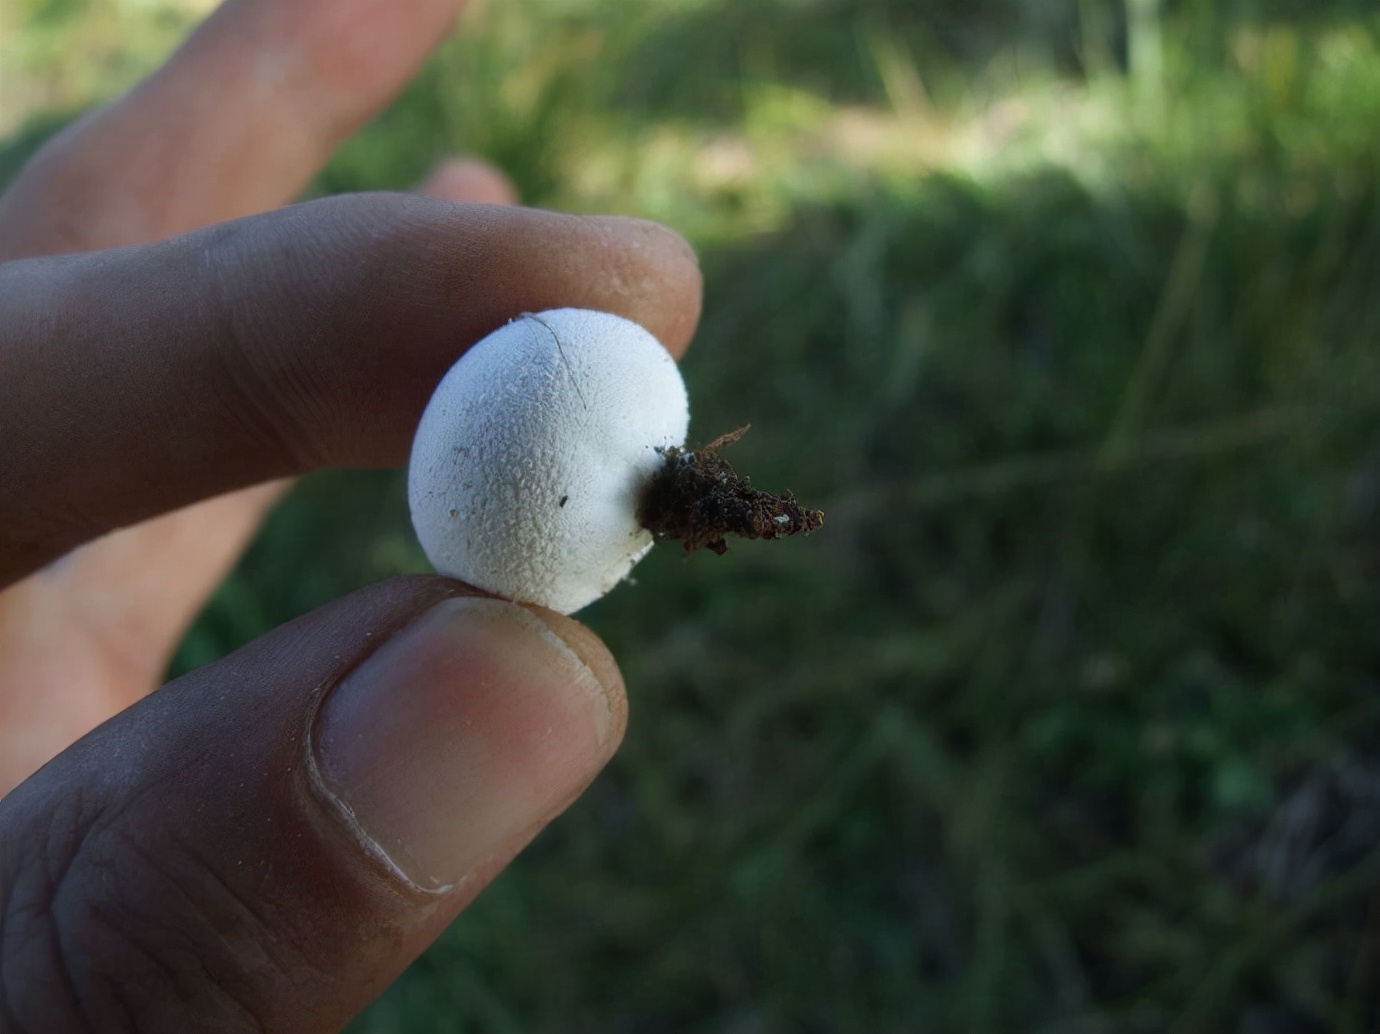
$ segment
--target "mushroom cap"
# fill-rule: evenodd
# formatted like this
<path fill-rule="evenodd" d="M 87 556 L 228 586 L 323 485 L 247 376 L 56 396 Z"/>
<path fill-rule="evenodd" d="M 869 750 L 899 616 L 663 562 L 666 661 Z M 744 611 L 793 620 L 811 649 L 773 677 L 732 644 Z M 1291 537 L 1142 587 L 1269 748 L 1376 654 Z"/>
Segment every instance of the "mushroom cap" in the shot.
<path fill-rule="evenodd" d="M 561 309 L 520 316 L 467 350 L 442 379 L 423 414 L 412 449 L 407 483 L 413 525 L 427 556 L 438 572 L 518 602 L 536 603 L 568 615 L 602 596 L 623 579 L 654 542 L 635 517 L 640 491 L 663 458 L 658 450 L 683 445 L 690 420 L 685 386 L 675 362 L 648 330 L 620 316 L 587 310 Z"/>

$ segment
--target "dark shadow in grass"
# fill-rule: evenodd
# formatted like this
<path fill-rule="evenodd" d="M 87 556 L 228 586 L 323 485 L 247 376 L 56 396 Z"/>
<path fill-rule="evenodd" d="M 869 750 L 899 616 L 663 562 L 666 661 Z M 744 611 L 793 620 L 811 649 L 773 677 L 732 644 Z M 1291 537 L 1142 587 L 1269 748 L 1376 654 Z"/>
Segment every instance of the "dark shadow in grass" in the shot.
<path fill-rule="evenodd" d="M 997 60 L 1011 65 L 1019 76 L 1022 65 L 1072 75 L 1128 67 L 1128 3 L 1099 0 L 942 0 L 920 4 L 912 0 L 717 0 L 668 14 L 661 6 L 650 15 L 634 4 L 625 7 L 637 30 L 628 32 L 611 23 L 609 30 L 614 46 L 609 58 L 619 72 L 608 101 L 614 108 L 696 122 L 731 122 L 745 113 L 744 89 L 761 83 L 801 88 L 835 103 L 887 106 L 899 103 L 887 78 L 899 68 L 940 99 L 960 96 Z M 1310 30 L 1349 22 L 1374 26 L 1374 4 L 1368 0 L 1248 0 L 1230 5 L 1164 5 L 1162 29 L 1182 35 L 1199 59 L 1219 63 L 1228 58 L 1233 35 L 1245 27 L 1284 23 Z M 625 49 L 616 45 L 620 37 L 634 41 Z M 1144 31 L 1161 32 L 1157 18 Z"/>
<path fill-rule="evenodd" d="M 989 0 L 979 3 L 950 0 L 919 4 L 908 0 L 721 0 L 692 7 L 680 14 L 657 14 L 630 53 L 619 55 L 619 87 L 612 101 L 627 110 L 656 112 L 694 121 L 737 118 L 743 111 L 743 87 L 768 83 L 802 88 L 837 103 L 890 104 L 885 63 L 889 57 L 920 73 L 928 83 L 956 72 L 978 70 L 1000 50 L 1016 44 L 1045 53 L 1056 65 L 1073 66 L 1075 3 L 1033 5 Z"/>

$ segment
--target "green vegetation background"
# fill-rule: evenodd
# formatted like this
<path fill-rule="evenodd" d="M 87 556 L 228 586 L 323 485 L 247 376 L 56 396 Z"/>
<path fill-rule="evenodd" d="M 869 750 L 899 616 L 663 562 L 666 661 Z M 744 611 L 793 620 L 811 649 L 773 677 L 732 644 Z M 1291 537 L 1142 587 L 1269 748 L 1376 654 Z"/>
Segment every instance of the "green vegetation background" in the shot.
<path fill-rule="evenodd" d="M 358 1032 L 1371 1031 L 1380 1025 L 1380 19 L 1372 2 L 1151 0 L 487 0 L 400 102 L 347 147 L 319 180 L 320 192 L 407 187 L 448 151 L 477 151 L 505 166 L 533 204 L 644 215 L 671 223 L 701 247 L 708 282 L 703 326 L 685 366 L 701 441 L 751 420 L 736 456 L 761 485 L 793 489 L 828 512 L 827 528 L 809 541 L 735 547 L 723 558 L 658 549 L 627 585 L 582 615 L 623 659 L 634 709 L 626 746 L 606 774 L 363 1019 Z M 206 662 L 269 627 L 375 578 L 425 567 L 409 532 L 399 475 L 327 473 L 307 479 L 281 509 L 185 643 L 176 670 Z M 0 177 L 70 112 L 119 88 L 167 50 L 198 4 L 168 0 L 12 0 L 0 84 L 12 97 Z"/>

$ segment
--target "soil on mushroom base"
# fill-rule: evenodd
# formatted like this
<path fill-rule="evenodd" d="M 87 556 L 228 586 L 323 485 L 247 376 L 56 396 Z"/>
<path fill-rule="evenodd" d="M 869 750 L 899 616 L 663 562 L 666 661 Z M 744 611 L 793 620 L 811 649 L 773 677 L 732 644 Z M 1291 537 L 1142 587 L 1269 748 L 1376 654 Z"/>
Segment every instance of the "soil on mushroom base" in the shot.
<path fill-rule="evenodd" d="M 823 511 L 802 509 L 789 491 L 779 496 L 752 488 L 748 478 L 740 474 L 718 453 L 721 448 L 739 440 L 747 430 L 746 426 L 722 436 L 701 449 L 691 450 L 672 447 L 662 451 L 666 461 L 650 479 L 639 504 L 638 521 L 658 539 L 682 539 L 687 553 L 703 546 L 720 555 L 727 551 L 726 536 L 730 534 L 749 539 L 774 539 L 809 533 L 823 525 Z"/>

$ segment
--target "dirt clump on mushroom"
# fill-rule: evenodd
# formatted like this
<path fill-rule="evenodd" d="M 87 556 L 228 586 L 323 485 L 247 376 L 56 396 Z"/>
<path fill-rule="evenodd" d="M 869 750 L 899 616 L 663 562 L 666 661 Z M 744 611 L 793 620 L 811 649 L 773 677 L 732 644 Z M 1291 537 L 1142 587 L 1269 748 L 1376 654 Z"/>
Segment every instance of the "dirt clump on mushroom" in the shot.
<path fill-rule="evenodd" d="M 721 556 L 727 549 L 726 536 L 731 535 L 749 539 L 773 539 L 811 533 L 823 524 L 823 511 L 802 509 L 789 491 L 779 496 L 752 488 L 748 478 L 736 472 L 719 451 L 740 439 L 747 430 L 747 426 L 722 436 L 698 450 L 673 447 L 660 450 L 665 460 L 648 481 L 640 500 L 637 515 L 640 522 L 657 540 L 682 539 L 686 553 L 704 547 Z"/>

